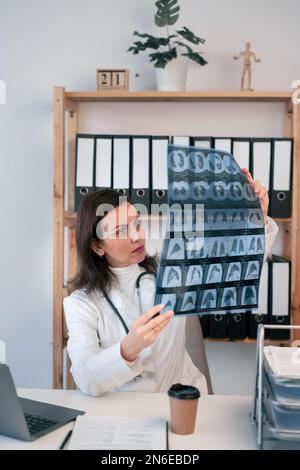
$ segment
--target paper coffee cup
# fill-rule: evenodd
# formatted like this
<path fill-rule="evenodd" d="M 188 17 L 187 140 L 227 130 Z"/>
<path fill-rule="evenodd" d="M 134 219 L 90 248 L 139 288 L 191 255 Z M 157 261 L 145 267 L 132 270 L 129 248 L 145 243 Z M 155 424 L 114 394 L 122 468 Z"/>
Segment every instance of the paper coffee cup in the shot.
<path fill-rule="evenodd" d="M 171 423 L 171 431 L 177 434 L 185 435 L 194 433 L 198 402 L 200 395 L 198 388 L 191 386 L 177 383 L 177 384 L 172 385 L 168 391 L 170 405 Z"/>

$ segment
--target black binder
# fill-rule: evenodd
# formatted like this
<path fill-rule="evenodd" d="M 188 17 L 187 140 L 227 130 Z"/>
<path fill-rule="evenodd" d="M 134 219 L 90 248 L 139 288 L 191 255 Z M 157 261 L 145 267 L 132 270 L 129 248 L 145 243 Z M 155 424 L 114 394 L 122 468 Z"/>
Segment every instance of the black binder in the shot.
<path fill-rule="evenodd" d="M 291 211 L 292 183 L 293 143 L 293 139 L 284 138 L 280 139 L 275 137 L 272 141 L 271 179 L 270 204 L 270 216 L 276 218 L 286 218 L 290 217 Z"/>
<path fill-rule="evenodd" d="M 220 339 L 228 337 L 227 336 L 227 314 L 225 313 L 214 313 L 216 314 L 211 314 L 209 317 L 209 337 L 212 338 Z"/>
<path fill-rule="evenodd" d="M 143 204 L 148 210 L 150 207 L 150 161 L 151 141 L 151 137 L 139 135 L 140 136 L 132 136 L 131 153 L 131 179 L 132 183 L 131 192 L 131 199 L 134 204 Z"/>
<path fill-rule="evenodd" d="M 245 311 L 233 311 L 228 313 L 228 337 L 231 339 L 245 339 L 247 336 L 247 315 Z"/>
<path fill-rule="evenodd" d="M 202 331 L 203 338 L 205 338 L 209 337 L 209 315 L 199 315 L 198 317 L 199 319 Z"/>
<path fill-rule="evenodd" d="M 271 257 L 270 268 L 270 285 L 271 289 L 270 302 L 270 315 L 269 322 L 273 325 L 290 325 L 290 316 L 291 304 L 290 300 L 291 280 L 291 265 L 290 261 L 278 256 L 274 255 Z M 290 339 L 290 330 L 270 330 L 269 335 L 270 339 Z"/>
<path fill-rule="evenodd" d="M 82 199 L 87 194 L 94 191 L 94 178 L 95 156 L 95 136 L 90 134 L 76 134 L 75 157 L 75 173 L 74 204 L 75 211 L 77 211 Z"/>

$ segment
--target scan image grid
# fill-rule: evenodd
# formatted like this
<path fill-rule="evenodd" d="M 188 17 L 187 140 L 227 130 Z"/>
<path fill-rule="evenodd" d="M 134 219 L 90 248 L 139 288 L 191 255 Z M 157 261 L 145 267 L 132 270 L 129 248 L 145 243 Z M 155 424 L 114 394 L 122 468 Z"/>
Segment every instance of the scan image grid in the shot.
<path fill-rule="evenodd" d="M 245 176 L 231 154 L 213 149 L 168 145 L 168 196 L 169 210 L 167 227 L 158 272 L 155 303 L 165 303 L 165 310 L 173 308 L 175 315 L 187 315 L 219 312 L 223 313 L 240 310 L 246 311 L 257 308 L 259 283 L 265 247 L 264 220 L 259 201 Z"/>

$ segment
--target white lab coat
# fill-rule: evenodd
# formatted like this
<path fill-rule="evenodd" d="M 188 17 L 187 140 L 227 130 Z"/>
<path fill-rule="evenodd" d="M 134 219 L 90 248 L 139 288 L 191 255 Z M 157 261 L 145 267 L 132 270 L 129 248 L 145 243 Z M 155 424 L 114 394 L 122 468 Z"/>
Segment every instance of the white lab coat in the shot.
<path fill-rule="evenodd" d="M 98 396 L 110 391 L 166 392 L 173 383 L 180 382 L 198 387 L 202 395 L 207 393 L 207 386 L 205 378 L 194 364 L 185 348 L 185 317 L 173 317 L 168 325 L 153 345 L 144 349 L 133 363 L 125 362 L 120 353 L 120 343 L 126 333 L 120 321 L 99 290 L 87 294 L 84 289 L 79 289 L 64 299 L 64 309 L 69 335 L 67 347 L 72 364 L 71 372 L 78 387 L 86 394 Z M 112 288 L 109 294 L 111 299 L 124 319 L 129 329 L 134 321 L 140 316 L 141 312 L 137 308 L 120 289 Z M 152 305 L 155 286 L 154 277 L 146 276 L 141 287 L 142 313 L 146 312 Z M 266 240 L 265 259 L 269 251 L 279 229 L 273 220 L 269 219 L 266 229 Z M 137 265 L 136 276 L 145 269 Z"/>

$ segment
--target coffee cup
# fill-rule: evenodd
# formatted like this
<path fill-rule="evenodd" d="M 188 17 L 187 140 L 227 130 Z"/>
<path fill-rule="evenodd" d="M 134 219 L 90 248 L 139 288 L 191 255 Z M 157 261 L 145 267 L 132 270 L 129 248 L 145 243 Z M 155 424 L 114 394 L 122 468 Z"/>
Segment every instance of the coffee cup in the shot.
<path fill-rule="evenodd" d="M 198 403 L 198 400 L 200 396 L 200 391 L 195 387 L 178 383 L 173 385 L 169 388 L 168 393 L 170 406 L 171 422 L 171 431 L 177 434 L 186 435 L 194 433 Z"/>

